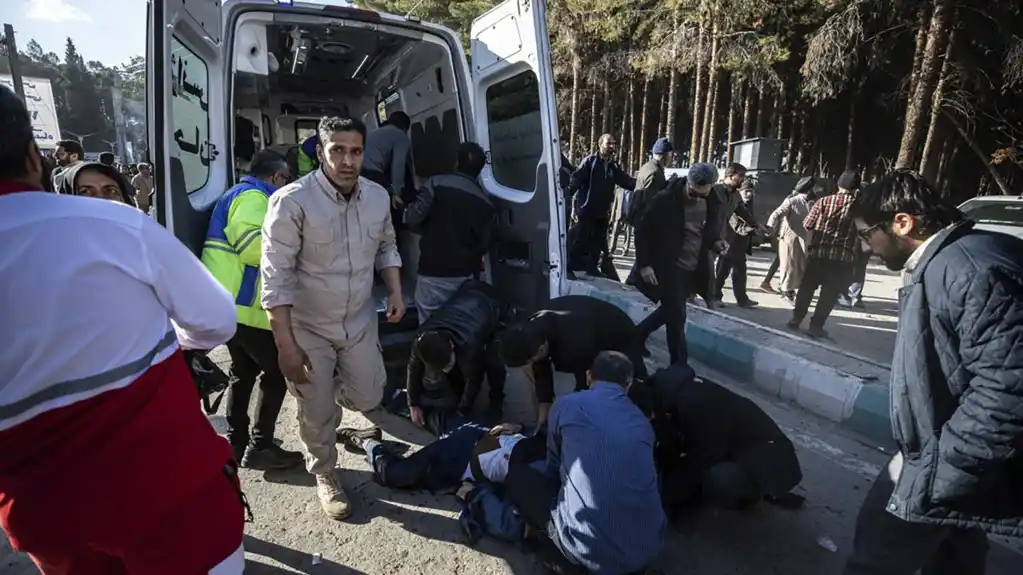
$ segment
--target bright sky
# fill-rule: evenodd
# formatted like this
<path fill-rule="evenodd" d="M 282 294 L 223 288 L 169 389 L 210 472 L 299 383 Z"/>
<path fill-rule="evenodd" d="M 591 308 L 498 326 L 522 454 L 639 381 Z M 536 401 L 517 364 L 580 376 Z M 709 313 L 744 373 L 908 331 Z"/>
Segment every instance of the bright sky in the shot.
<path fill-rule="evenodd" d="M 45 52 L 54 52 L 63 57 L 67 37 L 71 37 L 85 61 L 98 60 L 109 66 L 128 61 L 133 55 L 144 55 L 146 38 L 146 0 L 0 0 L 3 5 L 1 20 L 14 26 L 19 50 L 23 51 L 29 40 L 34 39 L 40 44 Z"/>

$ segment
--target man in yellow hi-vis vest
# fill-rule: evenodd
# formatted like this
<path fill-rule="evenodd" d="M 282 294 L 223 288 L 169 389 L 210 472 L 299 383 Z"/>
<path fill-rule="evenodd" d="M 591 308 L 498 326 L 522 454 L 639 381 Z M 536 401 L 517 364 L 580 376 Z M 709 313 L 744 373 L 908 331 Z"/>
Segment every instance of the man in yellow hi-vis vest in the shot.
<path fill-rule="evenodd" d="M 227 344 L 232 363 L 230 384 L 227 394 L 227 409 L 228 437 L 236 460 L 241 466 L 255 469 L 278 469 L 296 466 L 304 460 L 302 454 L 283 450 L 273 442 L 276 420 L 287 392 L 286 382 L 278 364 L 278 353 L 267 315 L 259 301 L 260 285 L 261 227 L 267 211 L 269 196 L 292 179 L 285 157 L 271 150 L 262 150 L 253 157 L 248 175 L 224 194 L 214 208 L 201 259 L 213 276 L 234 295 L 238 317 L 237 333 Z M 256 420 L 250 437 L 248 410 L 251 395 L 260 371 L 262 376 L 257 397 Z"/>

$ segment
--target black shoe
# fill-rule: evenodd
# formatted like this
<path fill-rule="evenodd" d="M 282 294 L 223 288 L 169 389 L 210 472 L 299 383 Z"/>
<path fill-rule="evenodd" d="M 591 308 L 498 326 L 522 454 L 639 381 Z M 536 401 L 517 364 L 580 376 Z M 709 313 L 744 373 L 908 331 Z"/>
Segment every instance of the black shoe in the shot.
<path fill-rule="evenodd" d="M 737 302 L 737 305 L 742 308 L 750 309 L 755 308 L 759 305 L 759 302 L 747 298 L 747 299 Z"/>
<path fill-rule="evenodd" d="M 231 443 L 232 457 L 235 462 L 240 466 L 246 452 L 248 445 L 247 441 L 244 443 Z"/>
<path fill-rule="evenodd" d="M 246 451 L 241 461 L 240 466 L 247 469 L 266 470 L 288 469 L 304 463 L 304 455 L 299 452 L 285 450 L 273 443 L 261 447 L 250 446 Z"/>
<path fill-rule="evenodd" d="M 364 429 L 348 428 L 343 427 L 336 429 L 337 441 L 349 449 L 359 452 L 364 452 L 363 444 L 367 440 L 381 441 L 382 437 L 382 433 L 380 429 L 376 427 L 372 427 Z"/>
<path fill-rule="evenodd" d="M 786 493 L 778 496 L 764 495 L 764 502 L 783 509 L 790 510 L 799 509 L 803 507 L 805 503 L 805 497 L 801 495 L 793 493 Z"/>
<path fill-rule="evenodd" d="M 798 331 L 800 330 L 801 322 L 802 320 L 792 319 L 786 323 L 787 327 L 792 330 Z"/>
<path fill-rule="evenodd" d="M 854 308 L 863 309 L 866 307 L 863 301 L 859 299 L 858 299 L 854 301 L 853 306 Z"/>
<path fill-rule="evenodd" d="M 807 328 L 806 333 L 809 337 L 817 339 L 828 339 L 829 335 L 827 331 L 821 327 L 811 325 Z"/>

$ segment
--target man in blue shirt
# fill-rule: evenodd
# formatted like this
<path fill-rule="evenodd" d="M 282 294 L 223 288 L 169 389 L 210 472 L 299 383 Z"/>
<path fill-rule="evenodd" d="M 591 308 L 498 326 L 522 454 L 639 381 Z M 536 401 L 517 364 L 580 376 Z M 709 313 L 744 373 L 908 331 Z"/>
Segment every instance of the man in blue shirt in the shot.
<path fill-rule="evenodd" d="M 627 392 L 632 382 L 632 364 L 624 354 L 612 350 L 599 353 L 588 373 L 589 391 L 564 396 L 555 403 L 548 419 L 547 459 L 530 465 L 512 466 L 506 480 L 507 497 L 531 528 L 546 533 L 538 541 L 542 551 L 556 549 L 565 561 L 560 561 L 564 570 L 581 569 L 599 575 L 622 575 L 643 571 L 662 549 L 666 530 L 666 520 L 659 493 L 653 454 L 655 439 L 651 425 L 640 409 L 629 399 Z"/>

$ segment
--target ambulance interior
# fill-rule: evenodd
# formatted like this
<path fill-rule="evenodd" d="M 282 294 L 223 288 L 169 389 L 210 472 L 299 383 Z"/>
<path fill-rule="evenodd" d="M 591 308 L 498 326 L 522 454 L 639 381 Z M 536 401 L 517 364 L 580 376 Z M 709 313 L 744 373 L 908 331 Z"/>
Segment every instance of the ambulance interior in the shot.
<path fill-rule="evenodd" d="M 444 41 L 414 30 L 359 27 L 346 20 L 277 14 L 269 21 L 269 17 L 242 21 L 236 35 L 233 100 L 236 130 L 235 154 L 237 163 L 243 167 L 250 152 L 268 147 L 288 157 L 307 137 L 315 135 L 319 119 L 327 114 L 360 118 L 371 132 L 379 127 L 393 111 L 402 110 L 410 116 L 416 186 L 429 176 L 450 171 L 454 167 L 457 147 L 463 138 L 459 96 L 450 48 Z M 399 250 L 403 259 L 402 280 L 409 319 L 415 321 L 412 300 L 417 259 L 417 237 L 407 232 L 399 235 Z M 378 285 L 374 296 L 381 311 L 386 300 L 384 285 Z M 250 136 L 253 146 L 246 146 Z"/>

